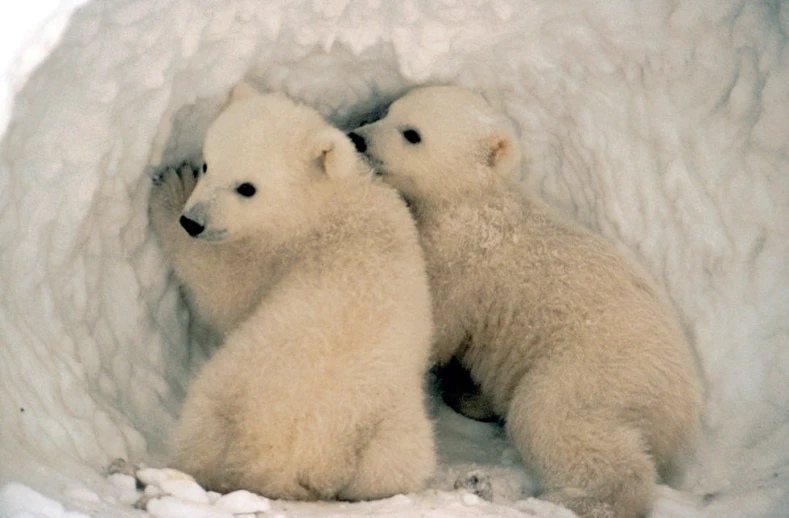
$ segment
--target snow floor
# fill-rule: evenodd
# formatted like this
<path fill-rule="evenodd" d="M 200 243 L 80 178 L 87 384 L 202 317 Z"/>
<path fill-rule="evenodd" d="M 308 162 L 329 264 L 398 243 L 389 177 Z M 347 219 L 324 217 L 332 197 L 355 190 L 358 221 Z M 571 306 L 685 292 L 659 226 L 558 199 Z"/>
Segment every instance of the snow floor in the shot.
<path fill-rule="evenodd" d="M 0 517 L 145 517 L 130 504 L 139 496 L 124 476 L 107 477 L 107 468 L 116 457 L 158 469 L 191 372 L 205 356 L 188 338 L 188 318 L 147 222 L 150 176 L 165 165 L 199 159 L 203 133 L 235 83 L 246 77 L 265 90 L 283 91 L 318 108 L 333 123 L 349 129 L 415 84 L 454 83 L 480 90 L 518 125 L 526 159 L 522 182 L 556 207 L 639 255 L 669 292 L 697 352 L 706 387 L 704 430 L 681 480 L 661 488 L 652 517 L 789 517 L 789 26 L 789 3 L 780 1 L 568 0 L 200 0 L 41 0 L 0 6 L 0 491 Z M 437 403 L 435 408 L 441 457 L 440 471 L 429 490 L 377 502 L 302 504 L 272 501 L 258 516 L 571 516 L 561 508 L 530 498 L 535 486 L 499 428 L 463 419 Z M 161 499 L 171 516 L 222 516 L 215 506 L 201 507 Z M 474 479 L 477 484 L 454 490 L 457 478 Z"/>

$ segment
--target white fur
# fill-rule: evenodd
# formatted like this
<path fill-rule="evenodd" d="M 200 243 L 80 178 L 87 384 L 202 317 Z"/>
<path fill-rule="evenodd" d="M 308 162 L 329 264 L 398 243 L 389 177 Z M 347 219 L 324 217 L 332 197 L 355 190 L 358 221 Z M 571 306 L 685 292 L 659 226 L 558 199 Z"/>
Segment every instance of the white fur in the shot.
<path fill-rule="evenodd" d="M 245 87 L 236 89 L 231 104 L 209 128 L 203 149 L 208 171 L 196 182 L 190 168 L 167 171 L 152 193 L 151 220 L 194 308 L 205 322 L 224 336 L 224 342 L 191 384 L 173 440 L 173 463 L 210 489 L 226 491 L 243 488 L 274 498 L 366 500 L 419 490 L 435 469 L 433 430 L 427 416 L 422 387 L 429 359 L 432 328 L 429 288 L 414 222 L 395 190 L 373 181 L 345 135 L 326 124 L 316 111 L 276 94 L 259 95 Z M 177 223 L 182 214 L 205 229 L 192 238 Z M 238 194 L 238 186 L 247 183 L 256 189 L 251 198 Z"/>
<path fill-rule="evenodd" d="M 656 478 L 697 427 L 700 399 L 700 386 L 691 350 L 663 294 L 641 267 L 616 252 L 612 244 L 554 213 L 548 206 L 523 193 L 513 177 L 520 155 L 511 127 L 480 96 L 453 86 L 417 89 L 394 103 L 384 119 L 354 131 L 365 140 L 366 152 L 384 178 L 407 198 L 417 219 L 433 292 L 436 333 L 433 355 L 442 364 L 456 354 L 506 423 L 507 431 L 523 455 L 541 477 L 544 498 L 565 505 L 584 517 L 632 517 L 644 515 L 650 507 Z M 418 131 L 420 143 L 408 142 L 406 130 Z"/>

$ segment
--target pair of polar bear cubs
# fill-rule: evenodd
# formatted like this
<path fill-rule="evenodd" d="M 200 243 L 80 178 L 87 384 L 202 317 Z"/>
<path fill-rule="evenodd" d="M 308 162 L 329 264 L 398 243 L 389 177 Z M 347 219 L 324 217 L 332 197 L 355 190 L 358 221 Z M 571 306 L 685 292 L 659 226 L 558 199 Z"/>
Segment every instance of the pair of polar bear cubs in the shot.
<path fill-rule="evenodd" d="M 542 483 L 543 497 L 585 516 L 641 516 L 649 509 L 656 478 L 695 427 L 700 405 L 700 389 L 690 349 L 659 288 L 639 268 L 615 252 L 613 246 L 522 193 L 514 177 L 521 156 L 509 125 L 480 96 L 456 87 L 417 88 L 393 104 L 384 118 L 346 135 L 326 123 L 315 111 L 277 94 L 261 95 L 243 83 L 206 134 L 202 171 L 168 169 L 155 183 L 151 204 L 151 222 L 200 322 L 220 335 L 224 343 L 193 380 L 173 439 L 174 463 L 208 487 L 219 491 L 246 488 L 274 498 L 363 500 L 419 490 L 436 468 L 434 438 L 423 395 L 424 375 L 431 362 L 442 364 L 455 357 L 468 371 L 495 414 L 503 416 L 508 433 Z M 371 180 L 369 162 L 383 181 Z"/>

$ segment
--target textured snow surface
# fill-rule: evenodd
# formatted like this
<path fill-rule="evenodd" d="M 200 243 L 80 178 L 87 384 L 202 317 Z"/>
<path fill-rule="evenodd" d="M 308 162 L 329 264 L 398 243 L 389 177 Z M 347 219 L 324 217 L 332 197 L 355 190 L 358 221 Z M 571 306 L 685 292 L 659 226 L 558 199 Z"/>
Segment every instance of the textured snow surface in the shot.
<path fill-rule="evenodd" d="M 559 209 L 637 253 L 668 290 L 695 345 L 707 388 L 703 436 L 680 485 L 661 488 L 653 516 L 789 516 L 789 45 L 789 2 L 738 0 L 663 1 L 449 0 L 388 2 L 383 0 L 167 0 L 59 1 L 5 3 L 0 9 L 0 466 L 0 516 L 142 516 L 129 505 L 137 491 L 123 475 L 106 478 L 105 468 L 117 456 L 158 468 L 191 371 L 204 354 L 187 341 L 187 316 L 148 225 L 146 211 L 151 174 L 161 166 L 199 157 L 202 135 L 233 85 L 245 76 L 264 89 L 281 90 L 314 105 L 335 124 L 350 127 L 412 85 L 455 82 L 481 91 L 519 126 L 526 161 L 523 181 Z M 529 497 L 534 485 L 498 428 L 469 421 L 437 408 L 442 465 L 433 487 L 421 493 L 361 504 L 290 504 L 274 501 L 266 515 L 568 516 L 563 510 Z M 475 469 L 492 487 L 493 503 L 453 489 L 455 479 Z"/>

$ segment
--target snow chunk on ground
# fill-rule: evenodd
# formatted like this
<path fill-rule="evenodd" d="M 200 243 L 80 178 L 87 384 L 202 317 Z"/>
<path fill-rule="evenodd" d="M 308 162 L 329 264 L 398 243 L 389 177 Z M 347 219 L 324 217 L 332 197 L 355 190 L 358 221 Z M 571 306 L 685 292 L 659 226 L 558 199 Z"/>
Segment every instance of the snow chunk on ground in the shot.
<path fill-rule="evenodd" d="M 254 513 L 267 511 L 271 509 L 271 505 L 268 499 L 244 490 L 241 490 L 226 494 L 221 497 L 214 503 L 215 507 L 226 510 L 234 514 Z"/>
<path fill-rule="evenodd" d="M 173 496 L 167 496 L 158 499 L 154 499 L 148 502 L 146 509 L 151 515 L 158 518 L 188 517 L 193 518 L 233 518 L 233 514 L 229 512 L 221 510 L 209 505 L 187 500 Z"/>

